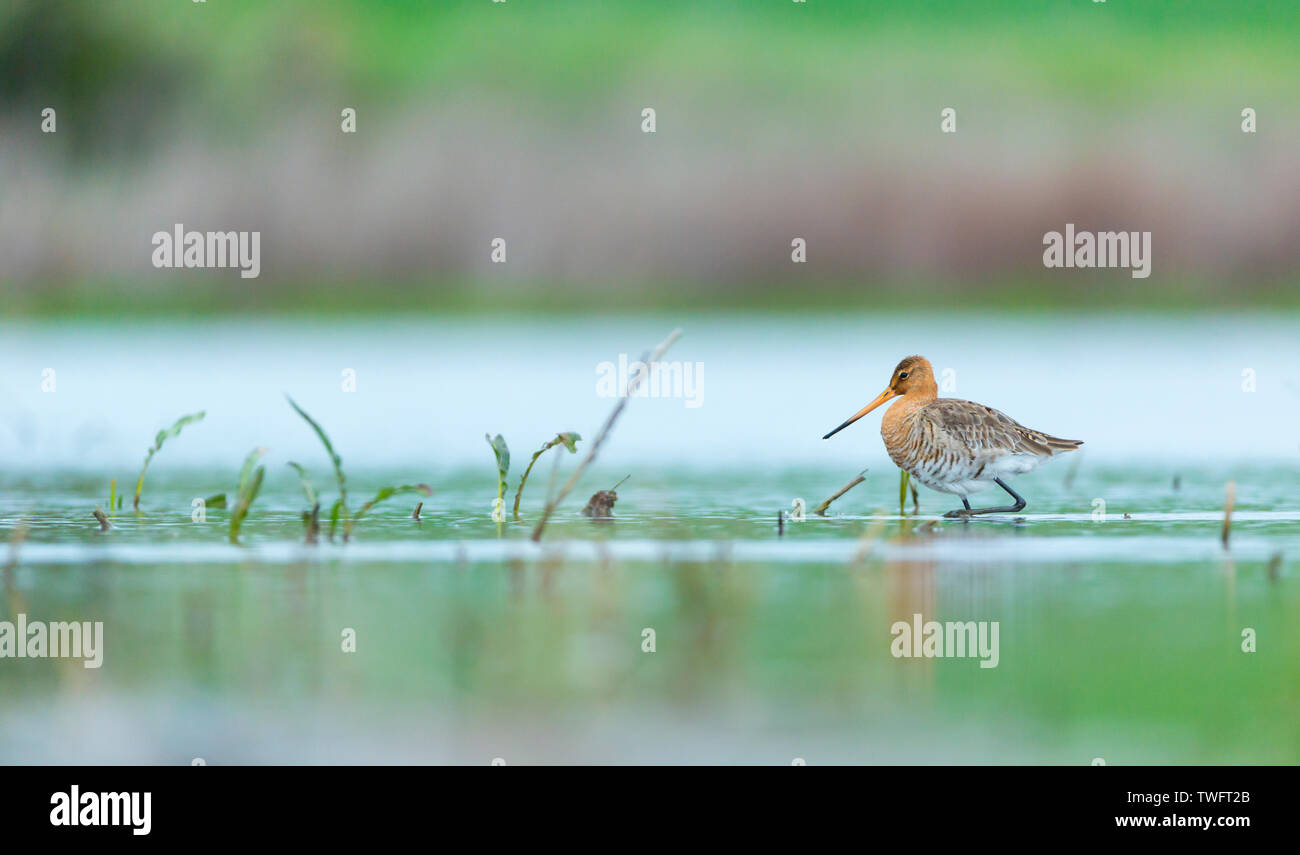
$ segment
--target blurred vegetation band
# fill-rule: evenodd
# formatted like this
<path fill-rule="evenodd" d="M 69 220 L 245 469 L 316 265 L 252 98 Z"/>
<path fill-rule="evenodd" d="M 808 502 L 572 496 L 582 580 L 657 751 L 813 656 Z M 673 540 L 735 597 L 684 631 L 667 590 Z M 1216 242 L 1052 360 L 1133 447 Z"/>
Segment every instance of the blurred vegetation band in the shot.
<path fill-rule="evenodd" d="M 931 306 L 936 299 L 993 307 L 1293 306 L 1299 277 L 1294 153 L 1300 145 L 1300 2 L 1159 0 L 1139 4 L 984 0 L 796 4 L 681 0 L 522 3 L 326 0 L 188 2 L 9 0 L 0 18 L 0 304 L 5 316 L 119 313 L 445 311 L 689 308 L 826 309 Z M 150 267 L 148 236 L 179 221 L 201 230 L 261 231 L 264 272 L 255 283 L 190 270 L 176 277 Z M 1091 229 L 1141 229 L 1155 236 L 1151 280 L 1042 269 L 1040 236 L 1069 222 Z M 1244 105 L 1259 110 L 1259 134 L 1241 134 L 1237 118 Z M 487 243 L 500 236 L 509 243 L 509 263 L 490 263 Z M 940 107 L 956 107 L 957 135 L 940 133 Z M 357 134 L 340 132 L 341 107 L 357 109 Z M 41 133 L 40 110 L 57 108 L 58 133 Z M 656 134 L 641 133 L 643 107 L 659 110 Z M 792 239 L 806 239 L 806 264 L 791 261 Z"/>
<path fill-rule="evenodd" d="M 178 319 L 255 313 L 261 315 L 345 317 L 419 313 L 430 315 L 562 314 L 597 311 L 616 313 L 649 311 L 675 315 L 683 311 L 820 312 L 962 309 L 1021 313 L 1066 308 L 1099 312 L 1124 310 L 1193 311 L 1201 309 L 1252 308 L 1300 311 L 1300 279 L 1253 283 L 1152 278 L 1136 289 L 1127 278 L 1074 271 L 1066 275 L 988 281 L 954 279 L 842 281 L 755 280 L 739 290 L 724 283 L 679 281 L 608 283 L 598 290 L 584 284 L 521 280 L 513 283 L 437 282 L 400 280 L 259 282 L 251 287 L 235 287 L 198 274 L 191 286 L 141 289 L 136 281 L 83 281 L 15 284 L 0 282 L 0 319 L 86 317 L 169 317 Z"/>
<path fill-rule="evenodd" d="M 203 4 L 129 0 L 93 4 L 78 0 L 8 0 L 0 24 L 0 102 L 59 101 L 100 118 L 126 100 L 140 109 L 130 117 L 166 120 L 162 111 L 193 99 L 224 110 L 274 101 L 292 104 L 313 93 L 417 93 L 430 89 L 495 89 L 571 102 L 622 89 L 647 74 L 663 84 L 740 80 L 780 87 L 783 92 L 821 93 L 825 87 L 851 87 L 882 64 L 961 70 L 954 79 L 1012 83 L 1029 95 L 1052 93 L 1096 101 L 1176 87 L 1179 75 L 1222 86 L 1224 62 L 1248 56 L 1234 76 L 1257 95 L 1296 78 L 1295 36 L 1300 30 L 1299 4 L 1274 0 L 1150 0 L 1141 4 L 1045 3 L 1038 0 L 860 0 L 850 3 L 754 3 L 747 0 L 611 0 L 597 5 L 581 0 L 497 4 L 476 0 L 393 0 L 384 4 L 355 0 L 232 0 Z M 1113 85 L 1139 80 L 1143 87 Z M 229 123 L 229 112 L 213 124 Z"/>

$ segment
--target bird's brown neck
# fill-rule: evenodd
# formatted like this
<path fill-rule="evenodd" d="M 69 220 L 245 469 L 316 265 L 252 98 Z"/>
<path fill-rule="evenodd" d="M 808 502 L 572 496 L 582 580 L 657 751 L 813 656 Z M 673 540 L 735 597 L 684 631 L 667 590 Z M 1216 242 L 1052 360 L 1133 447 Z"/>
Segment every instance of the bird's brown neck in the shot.
<path fill-rule="evenodd" d="M 937 385 L 931 378 L 928 383 L 922 387 L 909 389 L 907 393 L 899 397 L 886 412 L 881 423 L 881 433 L 886 436 L 896 431 L 903 420 L 917 409 L 937 398 Z"/>

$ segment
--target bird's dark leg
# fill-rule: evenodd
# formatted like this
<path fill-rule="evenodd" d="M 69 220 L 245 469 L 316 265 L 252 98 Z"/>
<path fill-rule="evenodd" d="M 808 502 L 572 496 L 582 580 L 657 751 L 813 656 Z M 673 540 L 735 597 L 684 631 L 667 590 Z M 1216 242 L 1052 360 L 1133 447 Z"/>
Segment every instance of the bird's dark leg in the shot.
<path fill-rule="evenodd" d="M 999 478 L 995 478 L 994 482 L 1011 495 L 1016 503 L 1012 506 L 971 509 L 968 501 L 963 497 L 964 510 L 953 510 L 944 515 L 948 518 L 966 518 L 970 516 L 997 513 L 1016 513 L 1026 508 L 1026 500 Z"/>
<path fill-rule="evenodd" d="M 944 513 L 944 518 L 968 518 L 971 512 L 971 507 L 968 500 L 964 495 L 961 498 L 964 506 L 964 510 L 955 510 Z"/>

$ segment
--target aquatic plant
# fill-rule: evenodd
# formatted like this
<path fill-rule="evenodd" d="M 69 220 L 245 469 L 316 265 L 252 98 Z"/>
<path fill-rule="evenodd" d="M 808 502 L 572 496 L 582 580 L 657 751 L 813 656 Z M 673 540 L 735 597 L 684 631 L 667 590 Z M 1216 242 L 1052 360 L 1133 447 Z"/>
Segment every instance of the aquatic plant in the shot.
<path fill-rule="evenodd" d="M 377 504 L 393 496 L 408 493 L 418 493 L 425 496 L 431 495 L 432 491 L 426 484 L 381 487 L 374 498 L 362 505 L 354 515 L 348 510 L 346 477 L 343 471 L 341 457 L 335 450 L 328 436 L 320 425 L 290 397 L 286 395 L 287 400 L 293 408 L 312 428 L 329 454 L 334 471 L 340 495 L 331 507 L 329 536 L 332 541 L 337 529 L 342 522 L 344 541 L 348 540 L 357 521 Z M 319 529 L 320 498 L 305 469 L 299 464 L 292 461 L 288 463 L 296 472 L 308 503 L 313 507 L 302 515 L 308 543 L 314 543 Z M 498 436 L 499 441 L 504 449 L 504 441 Z M 508 467 L 508 452 L 505 460 Z"/>
<path fill-rule="evenodd" d="M 531 540 L 539 543 L 549 518 L 576 485 L 587 467 L 594 461 L 601 446 L 642 381 L 649 371 L 639 371 L 628 383 L 625 392 L 613 409 L 593 442 L 589 445 L 587 453 L 566 482 L 554 497 L 549 499 L 531 535 Z M 646 353 L 641 360 L 642 364 L 648 366 L 660 360 L 664 354 L 681 335 L 682 330 L 679 328 L 674 330 L 650 352 Z"/>
<path fill-rule="evenodd" d="M 432 495 L 432 489 L 427 485 L 422 483 L 414 485 L 388 486 L 381 488 L 373 498 L 361 506 L 356 513 L 347 522 L 344 529 L 344 538 L 345 542 L 349 539 L 354 525 L 374 506 L 396 495 L 416 493 L 426 497 Z"/>
<path fill-rule="evenodd" d="M 575 432 L 563 432 L 556 435 L 556 437 L 543 444 L 540 449 L 533 454 L 522 476 L 517 490 L 512 512 L 514 519 L 519 520 L 519 510 L 522 492 L 527 479 L 534 465 L 540 456 L 557 445 L 562 445 L 572 454 L 576 454 L 576 443 L 581 440 L 581 436 Z"/>
<path fill-rule="evenodd" d="M 305 539 L 308 544 L 313 544 L 317 542 L 319 531 L 319 500 L 311 480 L 304 467 L 295 462 L 291 461 L 286 464 L 295 470 L 304 493 L 309 509 L 302 512 L 301 517 L 304 528 Z"/>
<path fill-rule="evenodd" d="M 864 469 L 856 477 L 835 493 L 816 507 L 813 512 L 820 516 L 824 516 L 831 503 L 838 499 L 865 480 L 865 476 L 868 470 Z"/>
<path fill-rule="evenodd" d="M 493 451 L 497 467 L 497 491 L 495 515 L 503 504 L 505 493 L 508 488 L 507 481 L 510 459 L 508 447 L 502 435 L 498 434 L 494 439 L 490 434 L 485 434 L 485 439 Z"/>
<path fill-rule="evenodd" d="M 328 436 L 317 422 L 309 415 L 290 397 L 286 394 L 286 398 L 295 411 L 310 425 L 321 441 L 330 457 L 340 493 L 339 497 L 331 507 L 330 514 L 330 537 L 332 541 L 340 520 L 346 522 L 348 516 L 346 480 L 341 463 L 341 457 L 335 450 Z"/>
<path fill-rule="evenodd" d="M 247 456 L 241 469 L 236 502 L 231 514 L 229 526 L 229 539 L 232 544 L 237 544 L 240 530 L 252 503 L 260 491 L 265 473 L 265 465 L 258 465 L 253 468 L 266 451 L 265 447 L 254 450 Z"/>
<path fill-rule="evenodd" d="M 311 481 L 305 469 L 298 463 L 291 461 L 286 464 L 293 468 L 297 474 L 308 504 L 310 506 L 318 504 L 318 499 Z"/>
<path fill-rule="evenodd" d="M 160 430 L 156 435 L 154 444 L 147 452 L 135 489 L 133 507 L 138 510 L 143 484 L 148 467 L 152 459 L 161 448 L 166 440 L 178 436 L 187 425 L 201 421 L 205 416 L 205 410 L 180 417 L 170 428 Z M 115 482 L 110 488 L 111 492 L 115 491 Z"/>
<path fill-rule="evenodd" d="M 1226 498 L 1224 510 L 1224 517 L 1221 532 L 1221 540 L 1224 548 L 1228 549 L 1231 530 L 1231 519 L 1235 504 L 1235 495 L 1236 491 L 1234 482 L 1228 482 L 1226 486 Z"/>
<path fill-rule="evenodd" d="M 317 543 L 319 534 L 319 515 L 320 505 L 317 501 L 309 511 L 303 511 L 301 515 L 304 527 L 305 541 L 308 545 Z"/>

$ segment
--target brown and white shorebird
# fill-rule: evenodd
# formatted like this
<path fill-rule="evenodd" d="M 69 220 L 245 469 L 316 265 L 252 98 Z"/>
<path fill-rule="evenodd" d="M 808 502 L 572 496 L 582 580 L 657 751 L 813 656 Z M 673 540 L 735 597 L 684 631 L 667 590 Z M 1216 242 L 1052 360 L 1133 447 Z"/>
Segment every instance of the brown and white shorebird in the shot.
<path fill-rule="evenodd" d="M 1027 505 L 1024 499 L 1003 481 L 1004 477 L 1027 473 L 1056 455 L 1080 447 L 1083 441 L 1062 439 L 1023 426 L 1000 411 L 975 402 L 937 397 L 938 390 L 930 362 L 921 356 L 909 356 L 897 364 L 888 387 L 867 406 L 822 438 L 827 439 L 889 400 L 899 398 L 882 418 L 881 435 L 892 462 L 924 485 L 935 490 L 960 496 L 965 508 L 946 513 L 944 517 L 961 518 L 979 514 L 1020 512 Z M 972 509 L 966 496 L 988 488 L 995 483 L 1014 498 L 1013 506 Z"/>

